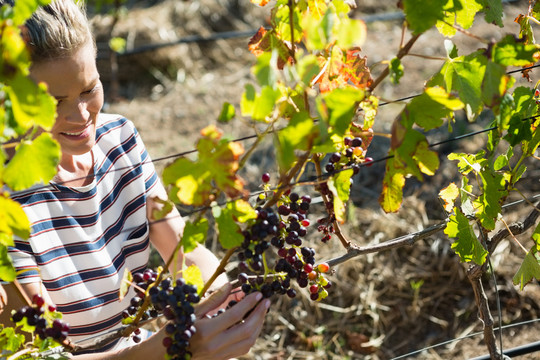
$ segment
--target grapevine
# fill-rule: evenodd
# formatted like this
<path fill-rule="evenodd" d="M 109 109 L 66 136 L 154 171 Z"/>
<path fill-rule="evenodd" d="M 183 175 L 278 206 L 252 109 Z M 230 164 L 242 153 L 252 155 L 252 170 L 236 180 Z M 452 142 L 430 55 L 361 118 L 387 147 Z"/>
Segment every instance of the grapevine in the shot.
<path fill-rule="evenodd" d="M 517 20 L 519 34 L 488 41 L 468 32 L 479 12 L 489 22 L 502 27 L 500 1 L 443 1 L 427 4 L 419 0 L 400 1 L 404 13 L 403 42 L 395 55 L 386 62 L 386 66 L 375 79 L 360 46 L 369 40 L 364 22 L 349 17 L 352 2 L 343 0 L 277 0 L 270 11 L 270 28 L 261 27 L 247 45 L 257 61 L 252 71 L 256 84 L 247 84 L 241 96 L 238 115 L 231 104 L 224 104 L 220 121 L 232 121 L 236 116 L 259 130 L 256 143 L 246 151 L 240 143 L 228 141 L 214 124 L 203 129 L 197 144 L 197 159 L 180 158 L 165 168 L 162 177 L 173 203 L 209 209 L 187 224 L 177 250 L 188 252 L 207 237 L 209 217 L 215 222 L 220 243 L 226 254 L 212 279 L 216 278 L 233 258 L 238 261 L 235 278 L 245 295 L 259 290 L 266 299 L 280 294 L 294 299 L 300 290 L 317 303 L 331 295 L 332 284 L 327 275 L 340 263 L 369 252 L 347 238 L 341 228 L 346 221 L 351 189 L 355 176 L 375 162 L 368 151 L 377 134 L 373 131 L 381 99 L 376 88 L 388 77 L 397 84 L 406 71 L 401 63 L 424 33 L 434 27 L 449 40 L 458 32 L 480 41 L 485 48 L 462 56 L 450 41 L 441 70 L 428 79 L 422 93 L 408 102 L 394 122 L 379 202 L 384 212 L 399 212 L 407 179 L 422 181 L 438 172 L 440 159 L 427 140 L 426 131 L 454 126 L 457 113 L 464 112 L 470 121 L 476 121 L 486 108 L 495 115 L 485 149 L 477 153 L 453 153 L 448 156 L 461 174 L 461 184 L 451 183 L 438 193 L 449 219 L 425 232 L 430 235 L 443 230 L 452 241 L 452 250 L 470 267 L 468 272 L 484 326 L 484 339 L 492 360 L 503 358 L 495 340 L 492 317 L 480 278 L 486 273 L 489 260 L 501 238 L 523 231 L 509 227 L 504 235 L 497 228 L 503 222 L 502 209 L 512 193 L 518 193 L 528 160 L 535 159 L 540 140 L 538 129 L 539 93 L 537 87 L 515 86 L 516 80 L 507 73 L 509 67 L 529 67 L 540 58 L 540 46 L 535 43 L 532 24 L 540 22 L 540 5 L 535 0 Z M 0 112 L 3 122 L 1 161 L 7 158 L 7 152 L 17 151 L 0 173 L 0 184 L 16 192 L 41 182 L 46 183 L 54 176 L 60 148 L 47 133 L 54 120 L 54 102 L 42 85 L 35 85 L 28 77 L 29 60 L 18 29 L 37 7 L 39 1 L 25 0 L 27 6 L 1 9 Z M 140 342 L 140 324 L 163 316 L 168 321 L 164 343 L 169 359 L 190 359 L 189 341 L 196 332 L 196 307 L 213 282 L 204 283 L 195 269 L 177 269 L 181 277 L 167 277 L 163 268 L 125 275 L 124 282 L 137 290 L 124 314 L 124 326 L 119 334 Z M 11 314 L 16 327 L 1 326 L 0 344 L 5 345 L 9 336 L 15 336 L 6 351 L 15 354 L 48 350 L 59 343 L 69 351 L 69 326 L 62 323 L 55 307 L 47 307 L 38 296 L 25 307 Z M 0 279 L 16 283 L 16 274 L 6 250 L 13 245 L 13 237 L 29 238 L 31 228 L 21 207 L 5 193 L 0 194 Z M 260 178 L 263 191 L 254 202 L 239 173 L 265 137 L 274 137 L 278 174 L 263 172 Z M 512 282 L 522 289 L 535 279 L 540 280 L 540 226 L 536 227 L 529 246 L 521 245 L 526 255 Z M 313 197 L 294 188 L 310 168 L 314 171 L 313 189 L 324 204 L 325 214 L 314 221 L 309 216 Z M 321 260 L 307 241 L 311 230 L 323 244 L 338 239 L 345 254 L 338 260 Z M 32 344 L 25 351 L 24 336 L 12 335 L 21 329 L 34 333 Z M 532 82 L 530 70 L 523 70 L 523 76 Z M 268 6 L 268 1 L 250 1 L 259 6 Z M 411 237 L 395 244 L 415 241 L 420 237 Z M 32 172 L 21 171 L 31 161 Z M 118 296 L 127 294 L 127 286 Z"/>

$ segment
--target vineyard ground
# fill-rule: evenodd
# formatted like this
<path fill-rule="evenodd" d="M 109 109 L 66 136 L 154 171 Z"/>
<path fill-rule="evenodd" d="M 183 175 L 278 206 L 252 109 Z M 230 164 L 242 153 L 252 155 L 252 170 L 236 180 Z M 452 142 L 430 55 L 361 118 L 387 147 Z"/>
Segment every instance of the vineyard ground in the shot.
<path fill-rule="evenodd" d="M 452 252 L 449 240 L 440 233 L 409 247 L 361 257 L 337 267 L 331 279 L 335 285 L 326 300 L 319 304 L 311 303 L 305 293 L 294 300 L 275 299 L 262 334 L 253 350 L 244 359 L 387 359 L 434 344 L 480 331 L 482 327 L 477 319 L 473 293 L 466 276 L 466 268 Z M 237 105 L 244 84 L 251 81 L 250 68 L 254 60 L 247 50 L 247 38 L 202 43 L 184 44 L 134 56 L 119 58 L 120 95 L 114 101 L 110 99 L 110 67 L 106 60 L 99 60 L 99 66 L 109 99 L 105 111 L 121 113 L 134 121 L 154 158 L 192 150 L 200 129 L 215 122 L 224 100 Z M 348 224 L 343 231 L 358 245 L 374 244 L 416 231 L 441 221 L 445 216 L 436 198 L 439 190 L 457 177 L 444 155 L 451 151 L 474 151 L 486 138 L 482 135 L 440 148 L 442 169 L 424 184 L 409 182 L 403 206 L 399 213 L 387 215 L 380 210 L 377 202 L 384 166 L 379 164 L 363 169 L 355 180 L 352 196 L 355 207 L 350 207 Z M 165 1 L 130 1 L 130 12 L 118 22 L 113 35 L 127 37 L 129 46 L 137 47 L 144 43 L 172 41 L 186 35 L 207 35 L 215 32 L 255 29 L 264 24 L 265 12 L 246 1 L 221 0 Z M 523 292 L 513 286 L 511 278 L 519 265 L 520 249 L 512 239 L 501 244 L 492 260 L 500 293 L 503 325 L 537 318 L 540 313 L 540 291 L 538 283 L 530 284 Z M 395 99 L 420 92 L 427 77 L 439 67 L 441 62 L 411 56 L 404 60 L 406 74 L 398 86 L 384 82 L 375 92 L 386 99 Z M 401 34 L 400 21 L 369 23 L 367 44 L 362 48 L 371 65 L 390 58 L 397 52 Z M 488 353 L 479 336 L 408 357 L 412 359 L 466 359 Z M 253 155 L 243 174 L 250 189 L 257 190 L 261 172 L 275 173 L 271 143 L 267 143 Z M 540 340 L 540 323 L 503 330 L 504 347 L 509 348 Z M 429 32 L 413 47 L 413 53 L 437 57 L 445 56 L 442 37 L 437 32 Z M 395 0 L 360 0 L 357 16 L 395 11 Z M 381 109 L 376 128 L 378 132 L 387 133 L 401 105 L 389 105 Z M 313 228 L 312 242 L 322 260 L 344 253 L 337 241 L 324 246 L 317 241 L 319 237 Z M 527 0 L 505 5 L 507 32 L 516 33 L 515 16 L 526 9 Z M 504 32 L 480 19 L 471 32 L 487 39 L 500 37 Z M 540 192 L 535 164 L 530 164 L 531 171 L 521 188 L 528 196 Z M 110 16 L 93 16 L 99 47 L 111 21 Z M 221 126 L 232 139 L 251 131 L 243 122 L 237 121 Z M 376 159 L 384 156 L 388 146 L 387 138 L 377 136 L 368 152 Z M 503 216 L 508 223 L 523 218 L 531 210 L 528 206 L 521 205 L 509 209 Z M 457 35 L 455 41 L 463 55 L 481 45 L 464 35 Z M 494 316 L 498 322 L 493 279 L 489 276 L 483 279 Z M 486 125 L 486 119 L 472 125 L 459 118 L 456 133 L 473 131 Z M 314 222 L 322 208 L 315 205 L 310 219 Z M 432 133 L 430 139 L 441 140 L 444 133 Z M 527 234 L 518 238 L 528 246 Z M 211 238 L 207 245 L 219 252 Z M 380 65 L 372 69 L 375 75 L 384 67 Z M 518 77 L 518 85 L 531 86 Z M 520 357 L 535 360 L 539 354 Z M 166 163 L 156 163 L 160 171 Z M 531 75 L 536 82 L 538 70 Z"/>

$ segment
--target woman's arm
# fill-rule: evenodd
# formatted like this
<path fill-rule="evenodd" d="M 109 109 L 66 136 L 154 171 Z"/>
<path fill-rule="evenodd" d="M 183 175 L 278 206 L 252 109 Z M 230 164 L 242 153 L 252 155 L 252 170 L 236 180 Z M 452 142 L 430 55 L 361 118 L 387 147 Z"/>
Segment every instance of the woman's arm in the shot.
<path fill-rule="evenodd" d="M 147 217 L 150 224 L 150 240 L 165 262 L 167 261 L 174 251 L 183 231 L 184 225 L 184 221 L 175 207 L 162 222 L 154 219 L 153 212 L 161 209 L 163 205 L 157 201 L 152 197 L 147 198 Z M 209 250 L 200 244 L 194 251 L 185 254 L 180 250 L 176 264 L 171 264 L 169 270 L 172 274 L 174 270 L 179 271 L 182 266 L 184 255 L 186 266 L 197 265 L 201 270 L 203 279 L 205 282 L 210 279 L 219 264 L 217 257 Z M 228 281 L 226 275 L 220 275 L 211 288 L 214 289 L 223 285 Z M 160 182 L 155 186 L 158 186 L 157 195 L 160 199 L 167 199 L 167 194 Z"/>

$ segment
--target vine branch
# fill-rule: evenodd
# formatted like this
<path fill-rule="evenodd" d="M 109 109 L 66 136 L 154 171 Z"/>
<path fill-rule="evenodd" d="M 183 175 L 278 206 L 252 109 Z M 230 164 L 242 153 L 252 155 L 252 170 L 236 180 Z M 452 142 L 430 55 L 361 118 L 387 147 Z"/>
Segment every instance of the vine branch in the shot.
<path fill-rule="evenodd" d="M 400 59 L 400 60 L 406 55 L 407 55 L 414 44 L 418 39 L 420 36 L 420 34 L 414 36 L 401 48 L 396 56 L 396 58 Z M 390 66 L 388 64 L 387 66 L 382 72 L 373 82 L 370 88 L 372 90 L 374 90 L 380 83 L 385 78 L 389 75 L 389 70 Z"/>

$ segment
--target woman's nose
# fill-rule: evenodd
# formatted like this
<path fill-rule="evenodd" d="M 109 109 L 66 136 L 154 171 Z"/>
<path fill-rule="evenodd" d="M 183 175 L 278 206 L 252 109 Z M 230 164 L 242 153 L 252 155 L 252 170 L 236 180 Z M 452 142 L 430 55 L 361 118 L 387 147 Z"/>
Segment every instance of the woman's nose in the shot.
<path fill-rule="evenodd" d="M 86 102 L 80 101 L 73 105 L 73 106 L 66 119 L 68 122 L 81 123 L 86 123 L 88 120 L 88 116 L 89 114 L 87 110 L 87 106 Z"/>

